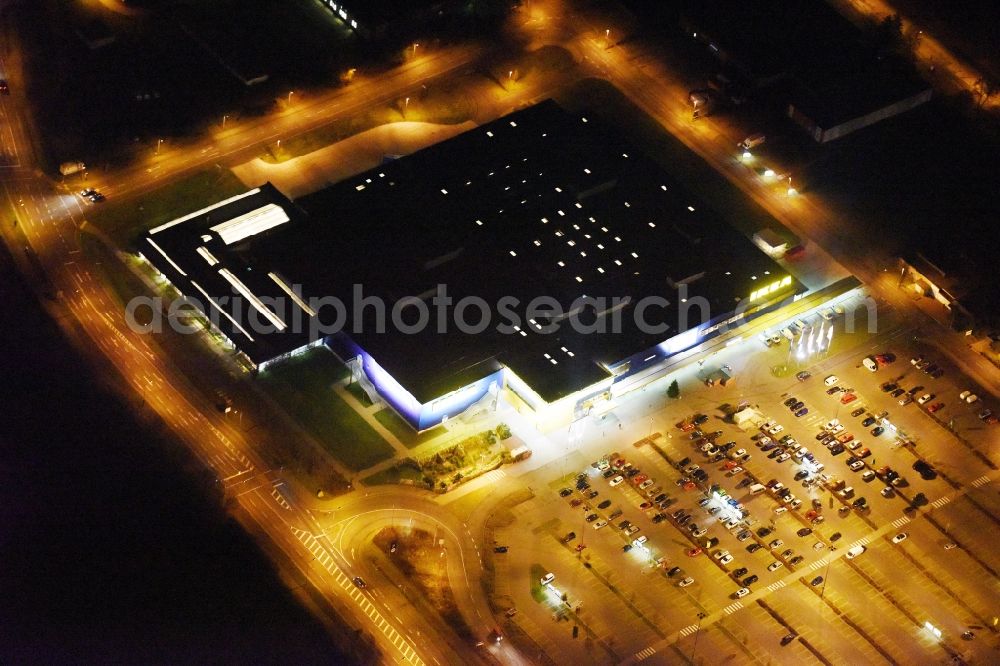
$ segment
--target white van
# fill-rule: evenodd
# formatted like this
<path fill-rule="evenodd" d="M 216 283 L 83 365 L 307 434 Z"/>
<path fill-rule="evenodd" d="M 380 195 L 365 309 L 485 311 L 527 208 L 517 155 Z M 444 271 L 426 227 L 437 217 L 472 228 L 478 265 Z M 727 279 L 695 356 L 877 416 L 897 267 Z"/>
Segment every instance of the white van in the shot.
<path fill-rule="evenodd" d="M 840 496 L 845 499 L 849 499 L 853 497 L 855 492 L 852 486 L 848 486 L 839 491 Z"/>
<path fill-rule="evenodd" d="M 757 483 L 749 486 L 749 493 L 752 495 L 757 495 L 763 493 L 766 489 L 764 485 Z"/>
<path fill-rule="evenodd" d="M 796 338 L 796 334 L 790 327 L 786 327 L 781 330 L 781 334 L 787 339 L 792 342 L 794 342 Z"/>
<path fill-rule="evenodd" d="M 866 547 L 862 545 L 857 545 L 848 550 L 846 554 L 846 559 L 853 559 L 861 555 L 866 551 Z"/>
<path fill-rule="evenodd" d="M 875 358 L 871 356 L 867 356 L 862 361 L 862 365 L 867 369 L 872 372 L 876 372 L 879 368 L 878 364 Z"/>

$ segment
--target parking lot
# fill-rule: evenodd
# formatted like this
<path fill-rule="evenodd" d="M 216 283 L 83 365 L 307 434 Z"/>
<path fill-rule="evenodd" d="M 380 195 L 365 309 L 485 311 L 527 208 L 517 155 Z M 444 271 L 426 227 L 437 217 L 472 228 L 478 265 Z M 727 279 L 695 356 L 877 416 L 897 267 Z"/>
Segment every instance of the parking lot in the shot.
<path fill-rule="evenodd" d="M 681 404 L 658 404 L 633 420 L 644 424 L 611 439 L 598 423 L 572 454 L 532 473 L 546 488 L 519 510 L 538 538 L 523 546 L 530 573 L 524 587 L 567 594 L 566 631 L 548 629 L 559 648 L 587 663 L 676 661 L 684 656 L 706 664 L 719 655 L 740 664 L 764 659 L 846 663 L 937 661 L 990 648 L 1000 559 L 979 530 L 984 523 L 1000 528 L 991 490 L 995 469 L 988 456 L 997 431 L 979 416 L 987 399 L 967 403 L 960 393 L 977 390 L 945 361 L 931 358 L 904 326 L 890 326 L 880 335 L 856 337 L 782 376 L 762 372 L 782 350 L 762 345 L 735 370 L 741 384 L 727 395 L 714 388 L 694 389 Z M 535 604 L 535 620 L 542 629 L 560 604 Z M 756 417 L 735 424 L 733 405 L 753 406 Z M 910 393 L 917 398 L 931 392 L 932 399 L 899 404 Z M 983 640 L 962 641 L 971 625 Z M 884 356 L 872 372 L 863 359 Z M 946 633 L 941 639 L 925 627 L 926 621 Z M 551 586 L 541 585 L 540 575 L 554 573 Z M 589 638 L 571 638 L 576 623 Z M 504 538 L 517 544 L 516 525 Z"/>

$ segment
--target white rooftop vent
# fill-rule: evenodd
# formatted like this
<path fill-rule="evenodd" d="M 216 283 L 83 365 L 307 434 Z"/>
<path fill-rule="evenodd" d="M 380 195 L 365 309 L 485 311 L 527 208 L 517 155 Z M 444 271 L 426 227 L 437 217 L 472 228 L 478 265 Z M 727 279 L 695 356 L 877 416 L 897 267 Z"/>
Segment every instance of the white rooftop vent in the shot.
<path fill-rule="evenodd" d="M 212 227 L 209 229 L 219 234 L 225 244 L 228 245 L 258 234 L 285 223 L 291 219 L 279 205 L 271 203 Z"/>

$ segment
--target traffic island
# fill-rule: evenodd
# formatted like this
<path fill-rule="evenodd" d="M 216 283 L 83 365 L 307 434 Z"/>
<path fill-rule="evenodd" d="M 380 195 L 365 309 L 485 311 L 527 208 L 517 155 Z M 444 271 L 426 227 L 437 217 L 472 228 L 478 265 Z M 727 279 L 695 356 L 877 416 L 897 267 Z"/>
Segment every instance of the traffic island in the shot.
<path fill-rule="evenodd" d="M 389 527 L 383 529 L 375 535 L 373 542 L 403 576 L 411 582 L 428 604 L 461 639 L 473 642 L 477 639 L 459 611 L 449 581 L 447 571 L 447 552 L 442 542 L 437 541 L 433 534 L 419 529 L 403 530 Z"/>

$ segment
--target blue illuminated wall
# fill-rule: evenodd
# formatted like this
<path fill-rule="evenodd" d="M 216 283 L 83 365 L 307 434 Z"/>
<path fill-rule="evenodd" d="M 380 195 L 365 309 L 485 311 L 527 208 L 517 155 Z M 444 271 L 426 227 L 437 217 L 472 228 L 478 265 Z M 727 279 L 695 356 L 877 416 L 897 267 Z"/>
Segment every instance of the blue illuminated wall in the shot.
<path fill-rule="evenodd" d="M 504 386 L 504 370 L 500 369 L 451 393 L 426 403 L 421 403 L 369 354 L 346 336 L 338 336 L 327 340 L 327 345 L 344 361 L 361 357 L 363 371 L 378 393 L 390 406 L 412 426 L 419 431 L 439 425 L 445 417 L 453 418 L 481 399 L 488 393 L 491 385 L 496 383 L 498 389 Z"/>

